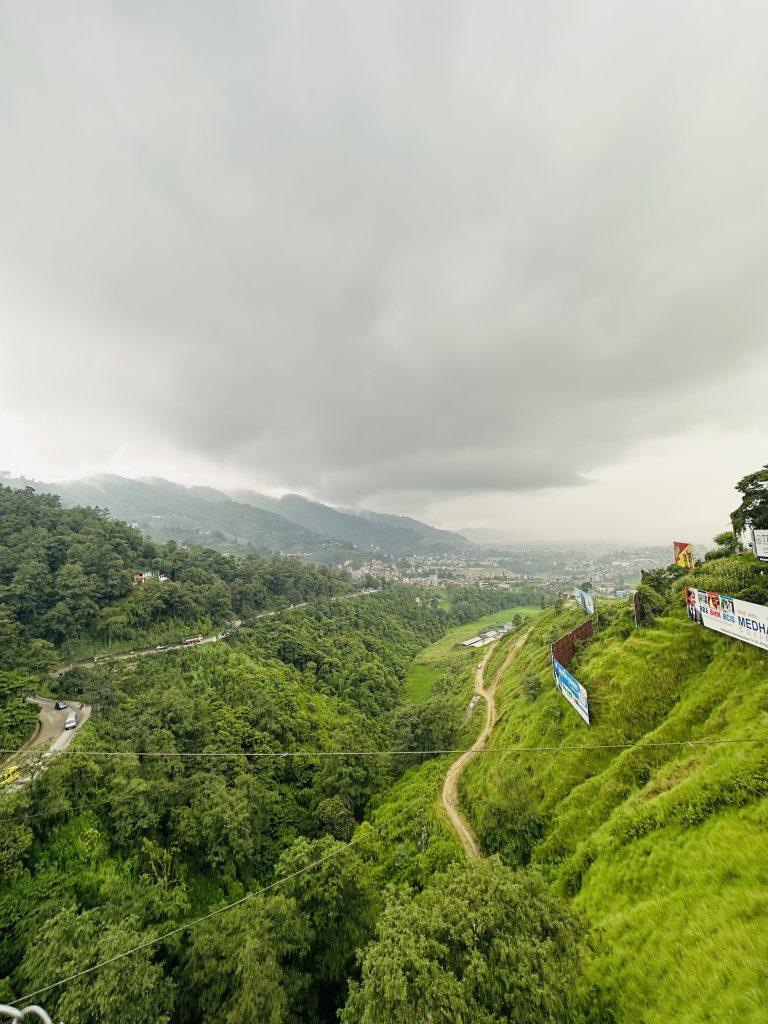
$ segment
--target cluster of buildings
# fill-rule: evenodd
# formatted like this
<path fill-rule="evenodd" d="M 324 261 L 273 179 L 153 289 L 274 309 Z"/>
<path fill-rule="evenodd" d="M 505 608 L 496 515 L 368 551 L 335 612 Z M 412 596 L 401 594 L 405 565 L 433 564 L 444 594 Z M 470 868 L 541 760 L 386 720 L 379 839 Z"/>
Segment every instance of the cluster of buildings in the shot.
<path fill-rule="evenodd" d="M 158 571 L 147 571 L 143 572 L 135 572 L 133 575 L 134 585 L 143 583 L 149 580 L 154 579 L 160 582 L 167 582 L 171 579 L 166 575 Z"/>
<path fill-rule="evenodd" d="M 401 574 L 395 563 L 388 562 L 378 559 L 372 559 L 363 562 L 360 566 L 355 568 L 352 561 L 348 560 L 339 566 L 347 571 L 353 579 L 364 579 L 368 577 L 373 577 L 380 580 L 399 582 L 401 578 Z"/>
<path fill-rule="evenodd" d="M 439 577 L 434 574 L 424 577 L 408 577 L 404 576 L 400 579 L 403 584 L 413 585 L 426 587 L 439 585 Z"/>
<path fill-rule="evenodd" d="M 355 569 L 351 561 L 344 562 L 340 567 L 348 571 L 353 579 L 364 579 L 368 577 L 411 585 L 426 587 L 440 585 L 440 579 L 436 573 L 412 575 L 399 564 L 378 559 L 371 559 L 364 562 Z"/>
<path fill-rule="evenodd" d="M 459 643 L 459 647 L 470 648 L 480 648 L 486 646 L 502 637 L 513 629 L 514 625 L 511 621 L 500 627 L 489 628 L 478 636 L 473 637 L 465 641 Z"/>
<path fill-rule="evenodd" d="M 502 569 L 494 565 L 474 565 L 459 556 L 447 555 L 430 556 L 418 555 L 405 558 L 388 560 L 372 558 L 356 565 L 350 559 L 339 566 L 347 571 L 355 579 L 364 579 L 368 577 L 422 587 L 459 585 L 484 587 L 489 586 L 509 588 L 513 581 L 533 578 L 527 574 L 521 574 Z"/>
<path fill-rule="evenodd" d="M 591 581 L 593 593 L 606 597 L 623 597 L 632 593 L 641 569 L 650 569 L 669 564 L 671 558 L 667 548 L 648 546 L 631 549 L 596 545 L 579 547 L 563 545 L 532 545 L 489 552 L 481 549 L 471 553 L 456 553 L 416 554 L 397 558 L 393 556 L 372 557 L 360 564 L 349 560 L 342 566 L 356 579 L 372 578 L 423 587 L 456 585 L 512 589 L 524 582 L 532 581 L 546 587 L 563 590 L 583 581 Z"/>

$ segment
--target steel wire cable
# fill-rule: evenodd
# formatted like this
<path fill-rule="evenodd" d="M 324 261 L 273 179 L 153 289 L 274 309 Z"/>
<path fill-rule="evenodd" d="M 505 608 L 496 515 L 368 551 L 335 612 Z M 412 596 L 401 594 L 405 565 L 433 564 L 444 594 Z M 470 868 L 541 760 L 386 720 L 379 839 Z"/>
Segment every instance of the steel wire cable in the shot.
<path fill-rule="evenodd" d="M 279 878 L 258 890 L 249 893 L 237 900 L 209 912 L 197 918 L 171 929 L 128 950 L 43 986 L 12 1001 L 11 1006 L 26 1001 L 130 956 L 139 951 L 155 945 L 267 893 L 288 881 L 312 870 L 381 832 L 392 823 L 420 804 L 429 799 L 443 784 L 442 778 L 439 783 L 421 796 L 410 802 L 381 824 L 370 827 L 347 842 L 307 865 Z"/>
<path fill-rule="evenodd" d="M 258 759 L 319 758 L 362 756 L 368 757 L 391 756 L 424 756 L 459 755 L 472 748 L 459 747 L 407 750 L 401 749 L 313 750 L 261 751 L 157 751 L 66 749 L 54 752 L 56 756 L 121 757 L 139 757 L 148 759 L 197 758 L 235 758 Z M 517 745 L 508 747 L 486 747 L 478 749 L 475 753 L 527 753 L 532 752 L 555 753 L 581 751 L 617 750 L 705 745 L 763 744 L 768 742 L 768 736 L 755 737 L 719 738 L 693 738 L 682 740 L 633 741 L 596 744 Z M 0 749 L 0 756 L 19 752 Z"/>
<path fill-rule="evenodd" d="M 626 750 L 672 748 L 693 748 L 697 746 L 760 745 L 768 743 L 767 737 L 714 739 L 705 738 L 670 741 L 645 741 L 609 744 L 539 745 L 504 747 L 459 748 L 409 751 L 395 750 L 317 751 L 264 752 L 254 753 L 232 752 L 144 752 L 122 751 L 62 751 L 58 753 L 80 754 L 86 756 L 168 758 L 252 758 L 283 759 L 299 757 L 412 756 L 458 756 L 471 752 L 475 755 L 503 754 L 587 752 L 609 750 Z M 20 808 L 16 815 L 0 816 L 0 822 L 11 822 L 22 825 L 29 820 L 50 816 L 44 813 L 29 813 Z"/>

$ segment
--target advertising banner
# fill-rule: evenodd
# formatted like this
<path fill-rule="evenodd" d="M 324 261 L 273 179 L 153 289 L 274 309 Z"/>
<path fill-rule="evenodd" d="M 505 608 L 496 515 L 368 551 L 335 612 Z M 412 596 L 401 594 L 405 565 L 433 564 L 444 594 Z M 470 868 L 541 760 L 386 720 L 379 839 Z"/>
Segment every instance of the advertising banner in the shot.
<path fill-rule="evenodd" d="M 756 530 L 752 529 L 752 546 L 755 557 L 762 561 L 768 561 L 768 530 Z"/>
<path fill-rule="evenodd" d="M 693 545 L 689 543 L 673 541 L 674 555 L 674 562 L 681 567 L 689 569 L 694 569 L 694 564 Z"/>
<path fill-rule="evenodd" d="M 594 601 L 592 595 L 577 587 L 574 587 L 573 591 L 575 599 L 582 609 L 589 614 L 594 614 Z"/>
<path fill-rule="evenodd" d="M 556 686 L 587 724 L 590 725 L 587 691 L 569 671 L 555 659 L 553 663 Z"/>
<path fill-rule="evenodd" d="M 709 628 L 729 636 L 768 650 L 768 607 L 734 599 L 727 596 L 686 587 L 686 601 L 689 618 Z"/>

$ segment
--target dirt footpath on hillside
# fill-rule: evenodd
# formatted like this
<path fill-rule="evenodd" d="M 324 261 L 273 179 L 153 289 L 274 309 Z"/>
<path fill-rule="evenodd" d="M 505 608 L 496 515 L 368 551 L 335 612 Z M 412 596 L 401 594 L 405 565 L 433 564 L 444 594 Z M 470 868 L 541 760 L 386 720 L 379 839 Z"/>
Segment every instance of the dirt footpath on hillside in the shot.
<path fill-rule="evenodd" d="M 469 859 L 478 859 L 482 854 L 476 836 L 460 810 L 457 790 L 459 778 L 467 763 L 479 753 L 486 745 L 496 721 L 495 693 L 502 677 L 522 646 L 527 636 L 527 629 L 511 646 L 504 663 L 496 673 L 488 690 L 484 686 L 484 669 L 492 651 L 490 650 L 484 655 L 475 672 L 475 693 L 481 696 L 486 702 L 486 719 L 483 729 L 473 745 L 452 764 L 446 775 L 442 792 L 442 803 L 449 820 L 461 843 Z"/>

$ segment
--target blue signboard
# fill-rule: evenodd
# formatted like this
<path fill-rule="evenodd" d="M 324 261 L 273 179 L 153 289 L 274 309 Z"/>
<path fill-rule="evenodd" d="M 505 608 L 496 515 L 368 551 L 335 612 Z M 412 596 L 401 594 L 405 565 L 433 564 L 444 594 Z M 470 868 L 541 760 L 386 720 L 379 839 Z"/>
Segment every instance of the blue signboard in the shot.
<path fill-rule="evenodd" d="M 557 659 L 553 659 L 553 663 L 556 686 L 564 696 L 589 726 L 590 722 L 587 691 L 578 681 Z"/>

